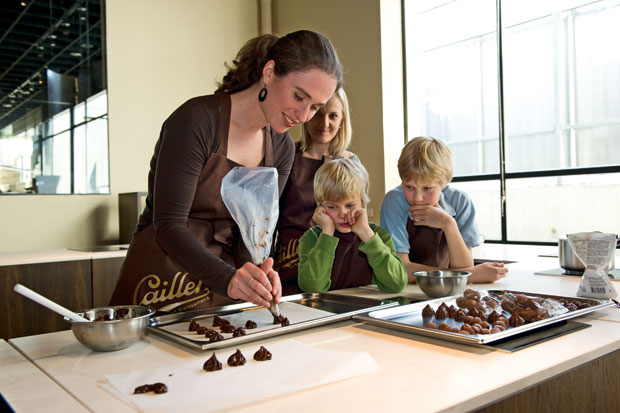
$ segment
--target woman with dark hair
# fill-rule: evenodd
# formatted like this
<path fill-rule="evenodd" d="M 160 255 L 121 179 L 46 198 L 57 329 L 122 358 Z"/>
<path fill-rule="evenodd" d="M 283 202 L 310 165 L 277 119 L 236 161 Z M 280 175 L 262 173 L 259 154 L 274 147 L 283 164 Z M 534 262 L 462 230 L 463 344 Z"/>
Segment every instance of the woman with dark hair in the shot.
<path fill-rule="evenodd" d="M 275 248 L 275 268 L 279 274 L 285 295 L 301 292 L 297 281 L 299 258 L 299 238 L 314 224 L 312 218 L 316 208 L 313 186 L 315 173 L 325 162 L 339 158 L 358 157 L 347 150 L 351 141 L 352 131 L 347 94 L 342 87 L 331 97 L 326 106 L 319 109 L 312 119 L 303 125 L 301 137 L 296 146 L 295 157 L 290 175 L 280 199 L 280 214 L 277 226 L 277 236 Z"/>
<path fill-rule="evenodd" d="M 309 120 L 330 98 L 342 83 L 342 71 L 336 52 L 327 38 L 312 31 L 298 31 L 282 37 L 264 35 L 250 40 L 244 45 L 230 65 L 226 64 L 228 71 L 214 94 L 191 99 L 182 105 L 164 122 L 150 165 L 146 205 L 134 234 L 111 301 L 115 305 L 148 305 L 161 311 L 174 312 L 226 304 L 232 299 L 249 301 L 267 307 L 272 299 L 278 302 L 282 294 L 279 276 L 273 269 L 273 260 L 269 258 L 259 266 L 254 265 L 240 235 L 239 229 L 224 204 L 220 194 L 222 178 L 235 166 L 272 166 L 278 170 L 280 194 L 289 175 L 294 155 L 294 144 L 286 131 L 291 127 Z"/>

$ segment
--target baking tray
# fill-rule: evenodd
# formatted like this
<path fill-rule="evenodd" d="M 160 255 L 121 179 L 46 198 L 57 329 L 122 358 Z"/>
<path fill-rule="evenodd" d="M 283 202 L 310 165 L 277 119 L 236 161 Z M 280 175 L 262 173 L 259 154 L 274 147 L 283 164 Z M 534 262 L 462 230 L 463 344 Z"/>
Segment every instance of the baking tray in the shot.
<path fill-rule="evenodd" d="M 290 320 L 291 324 L 287 326 L 273 325 L 273 318 L 267 309 L 251 303 L 244 303 L 206 309 L 164 315 L 151 318 L 149 328 L 149 332 L 171 340 L 197 350 L 208 350 L 222 348 L 241 344 L 247 342 L 284 334 L 349 319 L 356 314 L 398 306 L 397 302 L 392 301 L 332 294 L 328 293 L 302 293 L 281 298 L 280 305 L 283 316 L 290 317 L 286 309 L 301 309 L 305 317 Z M 247 335 L 236 337 L 222 333 L 225 339 L 220 341 L 212 342 L 197 333 L 188 331 L 189 320 L 193 320 L 206 327 L 217 330 L 212 324 L 214 316 L 232 320 L 247 318 L 257 322 L 258 330 L 245 329 Z M 243 327 L 237 321 L 232 325 Z"/>
<path fill-rule="evenodd" d="M 481 334 L 467 335 L 423 327 L 426 322 L 436 320 L 422 319 L 422 309 L 428 304 L 435 309 L 444 301 L 447 306 L 456 305 L 456 300 L 460 295 L 451 296 L 397 307 L 373 311 L 368 313 L 354 316 L 356 320 L 379 326 L 406 332 L 460 343 L 477 345 L 488 344 L 516 336 L 523 333 L 599 310 L 614 305 L 613 301 L 574 297 L 560 296 L 508 290 L 481 290 L 480 295 L 512 293 L 545 298 L 559 299 L 588 303 L 592 306 L 553 316 L 546 319 L 530 323 L 517 327 L 511 327 L 501 332 L 490 334 Z M 452 319 L 442 319 L 441 322 L 445 322 L 454 327 L 459 327 L 463 324 Z M 504 312 L 507 317 L 510 315 Z"/>

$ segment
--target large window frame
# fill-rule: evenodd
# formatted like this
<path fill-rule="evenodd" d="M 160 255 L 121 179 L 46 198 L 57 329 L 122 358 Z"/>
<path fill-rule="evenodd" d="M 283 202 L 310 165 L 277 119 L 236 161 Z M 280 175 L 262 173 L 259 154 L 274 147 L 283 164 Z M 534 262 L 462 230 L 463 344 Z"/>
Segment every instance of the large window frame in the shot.
<path fill-rule="evenodd" d="M 487 239 L 486 242 L 501 243 L 539 245 L 554 245 L 554 242 L 509 239 L 508 218 L 508 204 L 507 183 L 521 179 L 589 175 L 616 173 L 620 173 L 620 165 L 584 167 L 572 167 L 547 170 L 532 170 L 513 172 L 507 171 L 506 158 L 506 136 L 504 96 L 504 76 L 503 47 L 504 41 L 503 37 L 505 29 L 502 19 L 502 0 L 495 0 L 496 12 L 497 59 L 498 97 L 498 120 L 499 147 L 497 154 L 499 172 L 459 176 L 455 176 L 451 181 L 457 183 L 464 183 L 488 181 L 499 181 L 499 200 L 501 215 L 500 219 L 501 231 L 500 239 Z M 404 144 L 417 134 L 409 135 L 408 113 L 407 72 L 407 60 L 406 29 L 407 25 L 405 15 L 406 2 L 411 0 L 401 0 L 403 40 L 403 78 L 404 88 L 403 95 L 405 115 L 404 120 L 405 139 Z M 578 129 L 580 125 L 576 124 L 571 126 Z"/>

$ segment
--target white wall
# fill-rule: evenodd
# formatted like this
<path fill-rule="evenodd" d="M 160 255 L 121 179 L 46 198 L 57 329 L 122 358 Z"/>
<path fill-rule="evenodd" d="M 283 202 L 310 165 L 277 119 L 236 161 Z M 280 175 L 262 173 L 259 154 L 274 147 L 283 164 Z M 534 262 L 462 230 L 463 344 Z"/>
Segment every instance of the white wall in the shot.
<path fill-rule="evenodd" d="M 310 2 L 303 0 L 273 0 L 273 24 L 274 32 L 281 35 L 297 30 L 306 29 L 318 31 L 328 37 L 336 48 L 344 68 L 344 87 L 347 93 L 352 113 L 353 136 L 351 151 L 357 154 L 367 169 L 371 179 L 369 213 L 369 218 L 378 224 L 380 206 L 386 190 L 399 183 L 397 179 L 396 161 L 404 142 L 402 90 L 402 71 L 400 29 L 400 0 L 315 0 Z"/>
<path fill-rule="evenodd" d="M 106 20 L 107 38 L 109 117 L 109 132 L 111 195 L 26 195 L 4 196 L 0 198 L 0 252 L 36 250 L 117 243 L 118 237 L 118 218 L 117 195 L 122 192 L 146 191 L 148 166 L 162 121 L 180 104 L 191 97 L 211 93 L 215 88 L 215 81 L 224 74 L 224 61 L 230 61 L 244 42 L 258 33 L 258 3 L 253 0 L 107 0 Z"/>

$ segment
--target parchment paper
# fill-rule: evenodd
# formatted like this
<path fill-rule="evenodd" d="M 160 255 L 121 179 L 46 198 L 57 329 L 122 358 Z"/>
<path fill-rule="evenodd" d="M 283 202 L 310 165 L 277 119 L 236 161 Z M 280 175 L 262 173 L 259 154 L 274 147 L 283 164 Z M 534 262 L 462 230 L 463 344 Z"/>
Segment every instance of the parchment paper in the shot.
<path fill-rule="evenodd" d="M 371 356 L 367 353 L 333 351 L 313 347 L 294 340 L 288 340 L 270 344 L 267 348 L 273 355 L 273 360 L 260 362 L 253 360 L 253 354 L 261 346 L 258 344 L 245 346 L 242 350 L 247 362 L 244 366 L 231 367 L 226 364 L 228 357 L 237 350 L 233 348 L 223 349 L 215 352 L 224 369 L 208 373 L 201 368 L 212 353 L 182 365 L 171 366 L 119 375 L 105 375 L 111 386 L 103 386 L 120 399 L 139 410 L 148 412 L 173 411 L 193 412 L 216 411 L 237 407 L 263 399 L 296 391 L 377 371 L 379 367 Z M 158 395 L 153 393 L 132 395 L 136 386 L 164 382 L 168 388 L 168 393 Z"/>
<path fill-rule="evenodd" d="M 253 310 L 219 317 L 228 320 L 234 327 L 243 327 L 247 334 L 278 328 L 282 328 L 280 324 L 273 324 L 273 315 L 265 308 L 258 308 Z M 293 324 L 334 315 L 333 313 L 289 302 L 282 302 L 279 304 L 281 313 L 288 318 L 291 325 Z M 193 340 L 209 342 L 203 335 L 199 335 L 195 332 L 188 331 L 189 325 L 189 321 L 187 321 L 160 327 L 177 335 Z M 220 332 L 219 327 L 212 327 L 212 317 L 206 318 L 199 318 L 195 320 L 201 325 Z M 246 329 L 245 325 L 248 320 L 257 322 L 257 328 L 253 329 Z M 232 333 L 221 333 L 225 339 L 232 337 Z"/>

